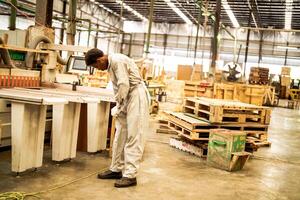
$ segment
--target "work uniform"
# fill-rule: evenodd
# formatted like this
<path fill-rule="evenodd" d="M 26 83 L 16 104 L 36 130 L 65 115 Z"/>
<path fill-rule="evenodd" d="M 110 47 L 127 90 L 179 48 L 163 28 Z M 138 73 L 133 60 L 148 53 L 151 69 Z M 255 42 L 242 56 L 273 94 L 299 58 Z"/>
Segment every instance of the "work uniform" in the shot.
<path fill-rule="evenodd" d="M 110 170 L 114 172 L 119 172 L 124 170 L 123 177 L 132 178 L 136 177 L 137 173 L 144 149 L 145 135 L 148 127 L 149 115 L 149 94 L 140 75 L 138 68 L 133 60 L 122 54 L 113 54 L 108 57 L 109 63 L 108 71 L 113 85 L 114 93 L 116 94 L 116 98 L 118 110 L 118 114 L 116 116 L 116 132 L 113 145 L 112 164 L 111 162 Z M 121 101 L 123 97 L 124 101 Z"/>

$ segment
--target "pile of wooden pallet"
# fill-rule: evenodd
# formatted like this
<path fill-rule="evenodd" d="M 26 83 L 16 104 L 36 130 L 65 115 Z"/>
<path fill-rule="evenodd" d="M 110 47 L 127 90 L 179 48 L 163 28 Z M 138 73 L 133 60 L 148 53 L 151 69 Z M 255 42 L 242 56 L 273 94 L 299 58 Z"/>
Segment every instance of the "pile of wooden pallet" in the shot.
<path fill-rule="evenodd" d="M 213 129 L 221 129 L 238 130 L 247 133 L 247 140 L 246 149 L 252 152 L 261 146 L 269 146 L 271 142 L 268 142 L 268 127 L 270 120 L 271 111 L 269 108 L 247 104 L 237 101 L 224 100 L 212 99 L 200 97 L 201 98 L 186 98 L 184 105 L 184 112 L 165 112 L 165 114 L 167 119 L 160 128 L 170 129 L 171 133 L 175 133 L 184 138 L 197 143 L 207 144 L 210 132 Z"/>
<path fill-rule="evenodd" d="M 252 67 L 250 72 L 249 81 L 250 84 L 267 85 L 269 82 L 269 69 L 267 68 L 256 67 Z"/>

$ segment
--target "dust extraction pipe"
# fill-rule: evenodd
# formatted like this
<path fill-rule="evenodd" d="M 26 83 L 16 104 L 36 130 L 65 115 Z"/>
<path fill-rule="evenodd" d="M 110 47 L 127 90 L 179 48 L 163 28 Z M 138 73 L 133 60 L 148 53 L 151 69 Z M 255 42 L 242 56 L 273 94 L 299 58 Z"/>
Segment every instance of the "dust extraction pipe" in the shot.
<path fill-rule="evenodd" d="M 1 57 L 5 65 L 7 65 L 11 67 L 12 68 L 18 68 L 12 63 L 11 58 L 7 49 L 3 48 L 1 48 L 0 51 L 0 59 Z M 5 44 L 3 39 L 0 36 L 0 44 L 4 44 L 3 45 Z"/>
<path fill-rule="evenodd" d="M 39 36 L 35 38 L 28 44 L 28 48 L 32 49 L 36 49 L 39 43 L 43 42 L 48 44 L 52 44 L 52 42 L 48 37 L 44 36 Z M 28 52 L 26 55 L 25 61 L 27 69 L 28 68 L 32 68 L 34 56 L 36 54 L 33 52 Z M 63 65 L 66 65 L 67 63 L 67 61 L 62 58 L 58 52 L 57 57 L 57 62 Z"/>

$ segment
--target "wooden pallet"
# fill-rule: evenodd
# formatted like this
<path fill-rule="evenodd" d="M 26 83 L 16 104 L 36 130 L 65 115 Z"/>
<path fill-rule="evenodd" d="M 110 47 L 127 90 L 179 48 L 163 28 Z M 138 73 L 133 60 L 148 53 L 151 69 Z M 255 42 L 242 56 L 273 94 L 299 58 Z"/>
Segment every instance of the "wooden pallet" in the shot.
<path fill-rule="evenodd" d="M 186 97 L 190 97 L 205 96 L 205 93 L 209 85 L 208 83 L 204 83 L 200 81 L 185 81 L 185 89 L 184 87 L 185 95 Z"/>
<path fill-rule="evenodd" d="M 164 120 L 162 119 L 158 121 L 159 123 L 159 127 L 160 128 L 156 129 L 156 133 L 171 134 L 177 134 L 177 132 L 169 128 L 169 125 L 167 120 Z"/>
<path fill-rule="evenodd" d="M 193 115 L 202 119 L 206 120 L 211 123 L 249 123 L 247 122 L 262 124 L 270 124 L 270 117 L 271 111 L 268 107 L 257 106 L 250 104 L 243 103 L 238 101 L 228 100 L 215 99 L 211 99 L 203 97 L 197 98 L 189 98 L 185 99 L 184 108 L 184 112 Z"/>
<path fill-rule="evenodd" d="M 207 151 L 208 147 L 207 143 L 205 144 L 200 144 L 193 142 L 195 141 L 186 140 L 185 138 L 175 137 L 171 137 L 169 142 L 170 146 L 180 150 L 194 155 L 202 158 L 206 158 L 207 156 Z"/>
<path fill-rule="evenodd" d="M 254 137 L 247 137 L 247 142 L 256 146 L 257 148 L 262 147 L 269 147 L 271 146 L 271 142 L 267 141 L 268 140 L 264 140 Z"/>
<path fill-rule="evenodd" d="M 251 123 L 235 124 L 214 124 L 188 116 L 183 113 L 175 112 L 164 112 L 168 119 L 168 127 L 173 130 L 177 130 L 177 133 L 189 139 L 194 140 L 207 140 L 211 129 L 222 129 L 237 130 L 246 132 L 247 136 L 251 136 L 262 141 L 266 141 L 268 137 L 268 125 L 256 124 Z"/>
<path fill-rule="evenodd" d="M 249 80 L 249 84 L 260 85 L 268 85 L 269 83 L 269 81 L 263 81 L 257 80 L 259 81 L 253 80 Z"/>

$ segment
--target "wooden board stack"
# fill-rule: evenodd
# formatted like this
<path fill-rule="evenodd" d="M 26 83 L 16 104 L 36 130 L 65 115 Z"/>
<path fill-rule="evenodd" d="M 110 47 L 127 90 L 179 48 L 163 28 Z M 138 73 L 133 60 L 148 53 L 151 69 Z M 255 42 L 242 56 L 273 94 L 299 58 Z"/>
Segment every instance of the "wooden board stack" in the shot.
<path fill-rule="evenodd" d="M 221 100 L 205 98 L 201 97 L 202 98 L 189 98 L 185 100 L 184 108 L 184 112 L 181 113 L 177 112 L 165 112 L 167 123 L 163 124 L 176 133 L 180 136 L 197 143 L 207 143 L 209 138 L 210 131 L 213 129 L 220 129 L 237 130 L 245 132 L 247 135 L 247 141 L 246 148 L 250 151 L 257 150 L 258 147 L 263 146 L 269 146 L 271 142 L 268 142 L 268 127 L 270 120 L 271 109 L 265 107 L 257 106 L 236 101 Z"/>
<path fill-rule="evenodd" d="M 249 78 L 249 82 L 250 84 L 267 85 L 269 82 L 269 69 L 267 68 L 256 67 L 252 67 L 251 70 Z"/>

